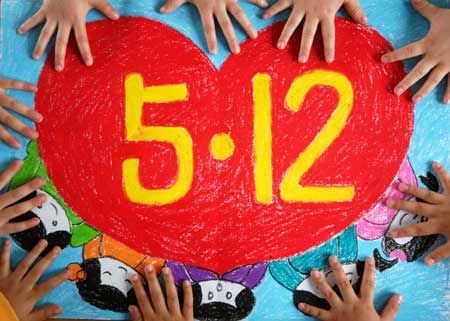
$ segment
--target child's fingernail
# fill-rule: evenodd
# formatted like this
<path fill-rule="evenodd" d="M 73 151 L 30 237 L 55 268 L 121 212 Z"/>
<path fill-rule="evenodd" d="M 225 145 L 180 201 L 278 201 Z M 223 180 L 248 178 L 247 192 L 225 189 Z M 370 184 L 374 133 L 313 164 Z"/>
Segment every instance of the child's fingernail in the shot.
<path fill-rule="evenodd" d="M 300 303 L 299 306 L 300 310 L 305 310 L 305 304 L 304 303 Z"/>
<path fill-rule="evenodd" d="M 5 240 L 4 245 L 7 246 L 11 246 L 11 244 L 12 244 L 10 239 L 6 239 L 8 240 Z"/>
<path fill-rule="evenodd" d="M 368 22 L 368 17 L 366 16 L 365 15 L 362 19 L 363 24 L 367 24 Z"/>
<path fill-rule="evenodd" d="M 375 263 L 373 258 L 371 257 L 367 259 L 367 263 L 371 266 L 374 266 L 374 262 Z"/>
<path fill-rule="evenodd" d="M 407 192 L 408 190 L 408 185 L 404 184 L 405 183 L 400 183 L 398 186 L 399 191 L 403 192 Z"/>
<path fill-rule="evenodd" d="M 300 57 L 299 55 L 299 62 L 302 63 L 306 63 L 307 61 L 307 57 L 305 55 L 301 55 Z"/>
<path fill-rule="evenodd" d="M 448 105 L 450 104 L 450 98 L 447 98 L 444 103 Z"/>
<path fill-rule="evenodd" d="M 256 39 L 258 35 L 257 31 L 253 28 L 251 28 L 250 32 L 250 36 L 252 39 Z"/>
<path fill-rule="evenodd" d="M 38 246 L 41 248 L 43 248 L 47 247 L 48 243 L 47 240 L 43 239 L 42 239 L 38 242 Z"/>
<path fill-rule="evenodd" d="M 136 274 L 134 275 L 133 275 L 131 279 L 133 282 L 137 282 L 139 278 L 137 274 Z"/>
<path fill-rule="evenodd" d="M 188 280 L 184 280 L 186 281 L 183 281 L 183 285 L 185 288 L 189 288 L 191 285 L 191 284 Z"/>
<path fill-rule="evenodd" d="M 442 164 L 441 166 L 440 162 L 436 161 L 435 163 L 434 161 L 434 165 L 435 167 L 440 169 L 441 167 L 442 169 Z"/>
<path fill-rule="evenodd" d="M 269 17 L 269 15 L 267 14 L 263 14 L 262 18 L 264 19 L 268 19 Z"/>
<path fill-rule="evenodd" d="M 398 296 L 397 301 L 397 302 L 399 305 L 403 303 L 403 297 L 402 296 Z"/>
<path fill-rule="evenodd" d="M 311 270 L 311 274 L 313 278 L 318 278 L 320 275 L 318 271 L 317 270 L 313 270 L 312 272 Z"/>
<path fill-rule="evenodd" d="M 116 12 L 114 12 L 112 16 L 114 20 L 115 19 L 119 19 L 120 17 L 120 15 Z"/>
<path fill-rule="evenodd" d="M 236 44 L 233 48 L 233 53 L 238 54 L 240 53 L 240 47 L 237 45 Z"/>
<path fill-rule="evenodd" d="M 37 113 L 36 112 L 35 121 L 39 123 L 40 121 L 41 123 L 43 119 L 43 115 L 39 113 Z"/>
<path fill-rule="evenodd" d="M 40 219 L 38 218 L 33 218 L 31 221 L 31 225 L 34 226 L 38 225 L 40 223 Z"/>
<path fill-rule="evenodd" d="M 55 314 L 56 315 L 61 314 L 63 312 L 61 307 L 57 306 L 59 307 L 55 307 L 53 311 Z"/>
<path fill-rule="evenodd" d="M 430 258 L 429 258 L 425 260 L 425 262 L 427 266 L 431 266 L 435 264 L 436 262 L 434 259 Z"/>
<path fill-rule="evenodd" d="M 163 275 L 168 276 L 169 274 L 169 269 L 167 268 L 163 268 L 162 271 Z"/>
<path fill-rule="evenodd" d="M 333 255 L 334 256 L 330 256 L 329 258 L 329 262 L 332 264 L 334 264 L 338 263 L 338 259 L 337 257 Z"/>
<path fill-rule="evenodd" d="M 52 255 L 53 257 L 57 257 L 61 252 L 61 248 L 59 246 L 55 246 L 57 247 L 54 247 L 52 251 Z"/>
<path fill-rule="evenodd" d="M 55 70 L 59 72 L 63 70 L 63 69 L 62 65 L 59 64 L 55 66 Z"/>
<path fill-rule="evenodd" d="M 19 34 L 23 34 L 23 27 L 20 27 L 18 30 L 18 32 Z"/>
<path fill-rule="evenodd" d="M 280 49 L 284 49 L 286 45 L 286 43 L 284 41 L 280 40 L 279 41 L 277 45 L 278 48 Z"/>
<path fill-rule="evenodd" d="M 404 90 L 404 88 L 400 86 L 399 86 L 394 89 L 394 93 L 399 96 L 402 94 L 403 94 Z"/>
<path fill-rule="evenodd" d="M 381 58 L 381 62 L 386 63 L 388 63 L 388 57 L 386 56 L 382 56 Z"/>
<path fill-rule="evenodd" d="M 37 54 L 35 53 L 32 55 L 33 59 L 38 60 L 39 60 L 40 56 Z"/>
<path fill-rule="evenodd" d="M 91 57 L 87 57 L 86 60 L 86 62 L 85 62 L 87 66 L 92 66 L 93 64 L 93 58 Z"/>
<path fill-rule="evenodd" d="M 423 97 L 422 95 L 417 95 L 413 97 L 413 101 L 416 105 L 417 104 L 421 101 L 422 101 Z"/>
<path fill-rule="evenodd" d="M 330 55 L 326 57 L 326 62 L 328 63 L 332 63 L 334 60 L 334 56 L 332 55 Z"/>
<path fill-rule="evenodd" d="M 150 265 L 147 265 L 145 269 L 146 271 L 146 272 L 150 273 L 154 271 L 153 265 L 149 264 Z"/>
<path fill-rule="evenodd" d="M 398 232 L 394 231 L 390 231 L 389 234 L 392 238 L 396 238 L 398 236 Z"/>

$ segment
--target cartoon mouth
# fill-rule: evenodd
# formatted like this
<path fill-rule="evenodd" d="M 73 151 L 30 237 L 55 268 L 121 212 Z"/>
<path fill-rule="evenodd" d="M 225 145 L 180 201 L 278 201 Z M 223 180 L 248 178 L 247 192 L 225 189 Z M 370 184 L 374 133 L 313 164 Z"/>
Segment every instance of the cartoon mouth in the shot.
<path fill-rule="evenodd" d="M 401 261 L 402 262 L 407 262 L 407 255 L 404 251 L 400 249 L 397 249 L 393 251 L 389 254 L 389 256 L 391 259 L 397 259 Z"/>

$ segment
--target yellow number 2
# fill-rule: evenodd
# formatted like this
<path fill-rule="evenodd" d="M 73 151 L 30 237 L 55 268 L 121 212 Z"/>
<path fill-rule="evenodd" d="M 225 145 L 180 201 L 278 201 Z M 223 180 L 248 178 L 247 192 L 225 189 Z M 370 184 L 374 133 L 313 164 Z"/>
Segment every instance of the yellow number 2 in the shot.
<path fill-rule="evenodd" d="M 187 100 L 188 92 L 186 84 L 167 85 L 144 87 L 143 82 L 143 77 L 139 74 L 131 74 L 126 77 L 125 82 L 126 136 L 128 141 L 140 142 L 141 141 L 155 141 L 171 143 L 175 149 L 178 161 L 178 173 L 177 178 L 171 186 L 165 189 L 150 189 L 144 188 L 140 182 L 139 175 L 139 166 L 140 160 L 136 158 L 126 159 L 123 163 L 123 176 L 125 192 L 130 201 L 141 204 L 150 205 L 164 205 L 173 203 L 184 197 L 188 192 L 192 183 L 193 177 L 193 148 L 192 139 L 188 131 L 182 127 L 170 127 L 144 126 L 142 123 L 143 103 L 164 103 Z"/>
<path fill-rule="evenodd" d="M 340 95 L 338 106 L 324 127 L 317 135 L 314 140 L 288 169 L 281 183 L 281 197 L 284 201 L 291 202 L 339 202 L 352 201 L 355 195 L 355 190 L 354 186 L 303 186 L 299 183 L 304 175 L 327 149 L 340 134 L 344 128 L 353 106 L 354 96 L 353 88 L 347 77 L 340 73 L 322 70 L 316 70 L 299 77 L 293 82 L 286 96 L 286 105 L 291 111 L 296 112 L 299 110 L 308 92 L 315 86 L 320 85 L 329 86 L 335 88 Z"/>

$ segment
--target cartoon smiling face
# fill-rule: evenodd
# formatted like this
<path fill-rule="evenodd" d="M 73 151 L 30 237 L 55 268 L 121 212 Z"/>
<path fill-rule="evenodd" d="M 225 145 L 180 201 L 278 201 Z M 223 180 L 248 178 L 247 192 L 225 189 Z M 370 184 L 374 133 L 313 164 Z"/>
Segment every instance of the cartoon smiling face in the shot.
<path fill-rule="evenodd" d="M 32 218 L 39 218 L 41 223 L 29 230 L 23 232 L 12 234 L 12 236 L 21 247 L 28 251 L 30 251 L 37 243 L 41 239 L 46 239 L 48 242 L 48 246 L 42 255 L 44 255 L 54 247 L 58 246 L 63 249 L 69 245 L 72 233 L 71 232 L 71 225 L 65 211 L 59 203 L 49 194 L 42 190 L 37 190 L 18 202 L 22 202 L 33 198 L 39 195 L 45 195 L 47 199 L 45 203 L 14 219 L 10 222 L 20 222 L 28 220 Z"/>
<path fill-rule="evenodd" d="M 100 285 L 113 287 L 119 290 L 125 297 L 128 293 L 132 288 L 131 280 L 132 276 L 138 274 L 135 270 L 126 264 L 116 259 L 108 257 L 98 258 L 100 265 Z"/>

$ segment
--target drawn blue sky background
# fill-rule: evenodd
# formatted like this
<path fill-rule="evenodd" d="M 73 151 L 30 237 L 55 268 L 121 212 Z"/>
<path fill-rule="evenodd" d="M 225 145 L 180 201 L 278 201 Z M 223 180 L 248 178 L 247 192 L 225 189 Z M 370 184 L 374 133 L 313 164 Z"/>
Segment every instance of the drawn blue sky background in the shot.
<path fill-rule="evenodd" d="M 376 301 L 378 306 L 382 305 L 391 293 L 403 293 L 405 300 L 397 319 L 401 321 L 449 320 L 449 285 L 448 274 L 449 262 L 446 261 L 432 268 L 426 268 L 421 261 L 416 263 L 398 265 L 390 270 L 378 275 Z M 2 45 L 0 69 L 0 76 L 14 78 L 37 83 L 46 55 L 38 62 L 31 59 L 31 53 L 39 35 L 40 27 L 23 37 L 16 34 L 17 27 L 39 8 L 41 1 L 33 0 L 3 0 L 1 16 Z M 432 94 L 415 107 L 415 130 L 409 153 L 410 160 L 416 173 L 422 174 L 429 170 L 430 163 L 435 160 L 441 161 L 446 168 L 450 170 L 450 107 L 440 103 L 446 83 L 442 83 Z M 411 8 L 408 0 L 361 0 L 362 5 L 369 18 L 369 24 L 380 32 L 397 48 L 421 38 L 427 33 L 428 23 Z M 198 14 L 193 6 L 187 4 L 174 13 L 164 16 L 157 12 L 163 1 L 153 0 L 112 0 L 122 15 L 143 16 L 162 21 L 186 35 L 205 51 L 205 44 Z M 257 303 L 252 315 L 247 319 L 252 321 L 271 320 L 309 320 L 296 310 L 292 304 L 292 294 L 277 284 L 268 273 L 263 282 L 256 290 Z M 65 311 L 63 317 L 118 319 L 124 318 L 122 314 L 101 311 L 86 304 L 79 298 L 76 288 L 73 284 L 67 283 L 46 298 L 45 302 L 58 303 L 64 302 Z M 277 20 L 286 19 L 287 12 L 270 21 L 265 21 L 260 18 L 263 11 L 255 6 L 241 1 L 243 7 L 256 28 L 260 30 Z M 50 272 L 65 267 L 68 263 L 81 261 L 81 249 L 69 249 L 64 251 Z M 4 168 L 12 159 L 25 157 L 25 147 L 18 152 L 0 144 L 0 169 Z M 218 55 L 209 57 L 218 68 L 229 55 L 225 41 L 220 37 Z M 379 241 L 369 242 L 359 241 L 360 258 L 371 254 L 374 247 L 379 247 Z M 11 90 L 10 94 L 30 106 L 34 106 L 34 95 Z M 103 19 L 97 12 L 91 12 L 88 21 Z M 450 0 L 433 1 L 443 7 L 450 8 Z M 24 252 L 16 247 L 14 260 L 18 261 Z M 247 38 L 240 29 L 237 36 L 241 41 Z M 406 62 L 406 67 L 410 69 L 414 61 Z M 22 145 L 26 147 L 26 139 L 21 137 Z"/>

